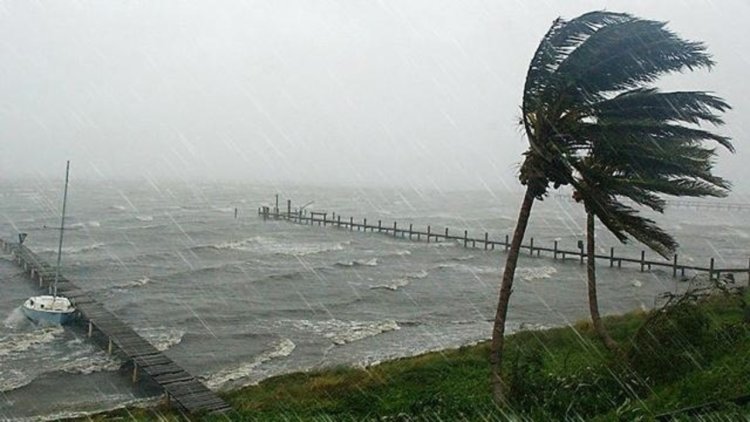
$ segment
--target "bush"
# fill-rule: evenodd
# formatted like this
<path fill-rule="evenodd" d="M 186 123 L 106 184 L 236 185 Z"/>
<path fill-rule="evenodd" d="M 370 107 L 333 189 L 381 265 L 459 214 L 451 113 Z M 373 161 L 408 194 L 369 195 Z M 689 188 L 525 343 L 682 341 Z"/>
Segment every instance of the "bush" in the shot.
<path fill-rule="evenodd" d="M 710 320 L 697 304 L 686 301 L 680 301 L 654 312 L 644 323 L 633 338 L 628 355 L 628 361 L 632 368 L 641 376 L 656 382 L 668 381 L 676 378 L 687 372 L 700 367 L 705 357 L 706 347 L 712 344 L 711 337 Z"/>

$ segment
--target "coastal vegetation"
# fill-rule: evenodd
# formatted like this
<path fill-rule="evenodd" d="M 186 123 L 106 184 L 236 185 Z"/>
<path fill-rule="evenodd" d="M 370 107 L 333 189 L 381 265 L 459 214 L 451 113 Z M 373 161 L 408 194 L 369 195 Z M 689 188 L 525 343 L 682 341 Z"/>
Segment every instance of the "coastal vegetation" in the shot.
<path fill-rule="evenodd" d="M 623 243 L 632 237 L 667 258 L 677 247 L 676 241 L 651 220 L 640 215 L 634 205 L 645 206 L 662 213 L 665 203 L 659 194 L 682 196 L 723 196 L 730 184 L 711 173 L 716 150 L 704 144 L 713 141 L 733 152 L 729 138 L 699 128 L 701 123 L 722 124 L 720 114 L 730 107 L 722 99 L 705 92 L 661 92 L 651 85 L 661 76 L 670 73 L 710 67 L 714 64 L 703 43 L 684 40 L 666 28 L 666 23 L 641 19 L 628 14 L 596 11 L 569 20 L 557 19 L 540 42 L 528 69 L 522 103 L 522 123 L 529 143 L 518 177 L 526 189 L 503 274 L 490 346 L 491 383 L 495 403 L 509 406 L 509 382 L 503 378 L 505 324 L 517 261 L 534 201 L 544 199 L 550 187 L 572 186 L 575 200 L 583 203 L 587 214 L 588 286 L 589 309 L 595 331 L 609 349 L 616 352 L 620 349 L 600 318 L 596 291 L 594 227 L 596 218 Z"/>
<path fill-rule="evenodd" d="M 507 407 L 496 406 L 486 382 L 489 372 L 486 361 L 489 342 L 392 361 L 366 368 L 336 368 L 277 376 L 255 385 L 222 394 L 237 412 L 228 416 L 235 420 L 283 421 L 294 420 L 376 420 L 380 421 L 441 420 L 506 420 L 510 418 L 534 420 L 651 420 L 662 413 L 683 419 L 691 416 L 737 418 L 750 412 L 747 401 L 733 399 L 750 396 L 750 319 L 749 294 L 745 288 L 731 293 L 719 290 L 708 296 L 691 295 L 671 298 L 666 306 L 650 312 L 637 311 L 625 315 L 604 317 L 612 337 L 623 346 L 624 355 L 613 353 L 602 344 L 590 322 L 584 321 L 571 326 L 515 333 L 507 337 L 503 374 L 508 384 Z M 183 416 L 165 405 L 147 409 L 126 409 L 86 418 L 92 420 L 181 420 Z M 677 410 L 701 404 L 708 405 L 671 414 Z M 208 420 L 225 420 L 226 416 L 210 416 Z"/>

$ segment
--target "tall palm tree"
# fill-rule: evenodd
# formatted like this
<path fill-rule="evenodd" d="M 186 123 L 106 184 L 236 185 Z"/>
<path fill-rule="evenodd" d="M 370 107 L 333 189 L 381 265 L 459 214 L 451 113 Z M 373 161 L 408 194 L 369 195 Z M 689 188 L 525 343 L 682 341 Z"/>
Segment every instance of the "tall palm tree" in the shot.
<path fill-rule="evenodd" d="M 685 148 L 694 149 L 704 140 L 714 140 L 731 149 L 730 140 L 700 129 L 675 124 L 675 119 L 663 118 L 656 121 L 625 118 L 637 113 L 638 104 L 629 107 L 627 92 L 633 95 L 665 73 L 712 66 L 712 62 L 703 44 L 683 40 L 665 28 L 664 23 L 640 19 L 627 14 L 597 11 L 585 14 L 569 21 L 557 18 L 543 38 L 532 59 L 527 73 L 522 104 L 522 120 L 529 143 L 520 172 L 519 179 L 526 189 L 504 269 L 491 341 L 491 381 L 494 399 L 500 403 L 504 403 L 505 393 L 501 372 L 506 317 L 519 253 L 534 201 L 545 196 L 550 186 L 572 185 L 591 213 L 622 242 L 628 239 L 627 234 L 665 254 L 674 248 L 674 241 L 652 221 L 637 215 L 636 210 L 618 201 L 617 196 L 604 193 L 593 183 L 594 179 L 582 177 L 586 158 L 596 143 L 599 149 L 611 148 L 609 155 L 627 157 L 629 152 L 613 146 L 646 139 L 665 146 L 663 155 Z M 640 203 L 658 203 L 658 197 L 643 189 L 638 195 L 632 195 Z M 667 168 L 660 170 L 649 167 L 644 173 L 672 174 Z M 651 159 L 642 163 L 644 168 L 652 163 L 660 164 L 658 157 Z M 700 103 L 687 101 L 683 106 L 700 108 Z M 680 140 L 679 145 L 671 146 L 669 140 Z M 653 110 L 655 116 L 669 111 Z"/>
<path fill-rule="evenodd" d="M 653 132 L 665 124 L 710 122 L 716 125 L 724 124 L 719 114 L 730 108 L 724 100 L 704 92 L 682 92 L 660 93 L 654 89 L 635 89 L 615 97 L 611 102 L 621 103 L 613 110 L 612 106 L 597 107 L 596 117 L 598 122 L 611 128 L 638 123 L 647 130 L 635 136 L 618 137 L 613 136 L 603 139 L 593 139 L 591 149 L 585 158 L 574 164 L 585 190 L 574 192 L 574 199 L 584 203 L 587 216 L 587 268 L 589 309 L 594 329 L 605 345 L 613 352 L 621 352 L 607 331 L 600 317 L 596 287 L 595 256 L 595 216 L 589 203 L 602 200 L 591 194 L 608 196 L 607 200 L 622 197 L 661 213 L 666 202 L 657 195 L 702 197 L 706 196 L 725 197 L 730 185 L 728 181 L 712 175 L 713 160 L 716 155 L 715 149 L 703 147 L 702 141 L 670 135 L 656 137 Z M 638 227 L 625 227 L 626 231 L 666 258 L 678 244 L 669 236 L 665 236 L 657 230 L 640 233 Z M 731 148 L 728 138 L 723 143 Z M 659 234 L 655 239 L 651 233 Z"/>

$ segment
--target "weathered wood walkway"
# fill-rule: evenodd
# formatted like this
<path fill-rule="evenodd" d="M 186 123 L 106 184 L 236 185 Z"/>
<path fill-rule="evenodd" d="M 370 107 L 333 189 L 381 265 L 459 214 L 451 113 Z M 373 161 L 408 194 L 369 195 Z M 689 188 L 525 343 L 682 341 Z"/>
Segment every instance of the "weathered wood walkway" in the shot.
<path fill-rule="evenodd" d="M 232 410 L 229 405 L 190 374 L 157 349 L 87 293 L 65 277 L 59 276 L 57 288 L 59 294 L 66 297 L 73 303 L 80 315 L 79 320 L 87 325 L 88 336 L 92 337 L 95 333 L 103 335 L 107 345 L 107 351 L 110 355 L 117 349 L 133 363 L 132 381 L 136 382 L 141 373 L 145 374 L 161 387 L 170 403 L 176 404 L 179 409 L 190 414 L 201 413 L 218 413 Z M 28 272 L 32 281 L 38 281 L 39 288 L 46 288 L 54 279 L 55 271 L 53 267 L 41 259 L 24 245 L 7 242 L 0 238 L 0 246 L 7 253 L 11 254 L 15 262 Z"/>
<path fill-rule="evenodd" d="M 344 217 L 331 213 L 330 219 L 327 212 L 311 212 L 292 210 L 291 201 L 287 201 L 287 207 L 285 211 L 279 209 L 278 204 L 274 207 L 262 206 L 258 209 L 258 214 L 266 219 L 279 219 L 301 224 L 328 226 L 351 230 L 377 232 L 392 236 L 427 242 L 453 241 L 461 243 L 467 248 L 480 248 L 486 250 L 494 250 L 501 247 L 506 251 L 510 248 L 509 234 L 502 240 L 492 240 L 486 231 L 481 238 L 469 237 L 468 231 L 464 230 L 462 235 L 452 235 L 447 227 L 442 231 L 434 231 L 431 225 L 426 225 L 426 231 L 415 230 L 413 224 L 399 225 L 395 220 L 391 225 L 387 223 L 384 225 L 382 220 L 377 220 L 377 224 L 368 224 L 367 218 L 355 221 L 353 217 Z M 674 278 L 679 274 L 684 277 L 687 271 L 707 273 L 710 279 L 717 279 L 723 275 L 747 275 L 748 284 L 750 284 L 750 258 L 747 267 L 723 268 L 716 268 L 714 258 L 710 258 L 707 267 L 679 263 L 679 258 L 676 253 L 671 260 L 654 260 L 646 259 L 646 251 L 641 249 L 640 258 L 633 258 L 615 255 L 615 248 L 611 246 L 609 255 L 594 254 L 596 259 L 608 261 L 610 267 L 621 268 L 623 263 L 639 264 L 641 272 L 658 267 L 670 269 Z M 528 243 L 521 246 L 521 250 L 528 250 L 530 256 L 539 256 L 543 253 L 550 254 L 555 259 L 577 258 L 583 265 L 586 255 L 582 241 L 578 241 L 578 250 L 561 249 L 558 241 L 554 241 L 552 247 L 546 247 L 535 244 L 533 236 Z"/>

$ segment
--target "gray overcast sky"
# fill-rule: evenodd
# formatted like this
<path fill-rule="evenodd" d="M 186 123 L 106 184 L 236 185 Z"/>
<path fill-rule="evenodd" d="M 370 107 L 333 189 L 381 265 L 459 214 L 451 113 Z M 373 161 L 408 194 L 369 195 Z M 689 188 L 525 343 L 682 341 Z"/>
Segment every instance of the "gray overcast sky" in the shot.
<path fill-rule="evenodd" d="M 519 188 L 514 175 L 526 143 L 517 124 L 522 84 L 531 54 L 555 17 L 571 18 L 595 8 L 629 12 L 645 18 L 670 21 L 670 27 L 686 38 L 705 41 L 719 65 L 712 71 L 671 77 L 662 84 L 667 89 L 712 89 L 734 106 L 722 131 L 736 139 L 737 155 L 722 154 L 717 172 L 735 182 L 737 192 L 749 192 L 750 76 L 750 0 L 596 1 L 365 0 L 169 1 L 144 0 L 44 1 L 0 1 L 0 177 L 62 177 L 65 158 L 71 159 L 78 178 L 233 179 L 272 183 L 285 181 L 321 184 L 375 184 L 451 188 Z"/>

